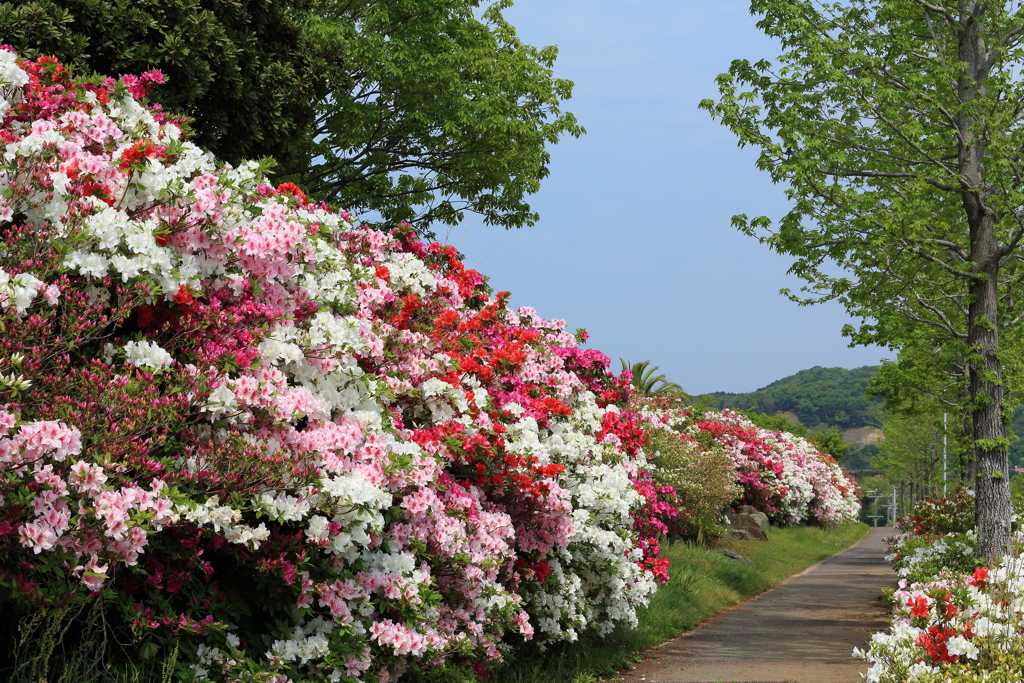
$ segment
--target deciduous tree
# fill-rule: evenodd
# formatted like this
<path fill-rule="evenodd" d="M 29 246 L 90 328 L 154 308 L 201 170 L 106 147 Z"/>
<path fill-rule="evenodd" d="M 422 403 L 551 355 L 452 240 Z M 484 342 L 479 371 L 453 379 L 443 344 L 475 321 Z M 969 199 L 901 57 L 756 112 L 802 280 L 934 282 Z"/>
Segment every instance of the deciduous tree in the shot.
<path fill-rule="evenodd" d="M 158 68 L 169 78 L 152 96 L 171 111 L 191 117 L 196 142 L 232 164 L 247 158 L 274 157 L 276 181 L 293 180 L 309 193 L 382 225 L 409 220 L 421 234 L 431 234 L 431 223 L 456 224 L 469 212 L 480 214 L 485 222 L 510 228 L 532 225 L 539 217 L 526 201 L 548 174 L 549 145 L 584 132 L 571 113 L 561 112 L 561 103 L 571 97 L 573 84 L 552 74 L 558 48 L 525 45 L 502 15 L 511 0 L 236 0 L 227 3 L 210 0 L 30 0 L 0 3 L 0 43 L 12 44 L 24 56 L 55 55 L 77 71 L 115 76 Z"/>
<path fill-rule="evenodd" d="M 839 299 L 851 313 L 868 321 L 855 334 L 854 341 L 900 345 L 904 339 L 887 336 L 894 327 L 872 323 L 897 315 L 919 328 L 929 328 L 938 347 L 961 345 L 966 354 L 973 443 L 977 456 L 977 516 L 980 550 L 988 559 L 1007 549 L 1010 514 L 1004 410 L 1005 388 L 1000 339 L 1014 332 L 1024 317 L 1019 298 L 1022 274 L 1020 244 L 1024 234 L 1024 127 L 1024 84 L 1018 76 L 1024 61 L 1024 10 L 1016 3 L 967 0 L 861 0 L 825 5 L 807 0 L 753 0 L 759 28 L 782 43 L 783 53 L 776 64 L 738 60 L 718 80 L 721 98 L 701 104 L 739 137 L 740 144 L 759 147 L 758 166 L 786 185 L 792 208 L 776 225 L 766 217 L 735 216 L 734 225 L 795 259 L 791 271 L 809 283 L 795 298 L 804 302 Z"/>

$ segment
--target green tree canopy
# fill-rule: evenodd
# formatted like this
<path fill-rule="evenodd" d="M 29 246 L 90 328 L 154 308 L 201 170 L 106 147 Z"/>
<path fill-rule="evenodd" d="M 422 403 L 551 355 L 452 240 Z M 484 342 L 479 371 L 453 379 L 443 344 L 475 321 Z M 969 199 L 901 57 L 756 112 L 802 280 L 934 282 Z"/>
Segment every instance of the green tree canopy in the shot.
<path fill-rule="evenodd" d="M 825 429 L 832 425 L 843 429 L 880 425 L 878 415 L 882 401 L 866 397 L 865 391 L 878 370 L 877 366 L 864 366 L 854 369 L 813 367 L 776 381 L 754 392 L 740 393 L 721 392 L 710 394 L 716 407 L 745 411 L 756 409 L 769 414 L 777 412 L 791 412 L 798 416 L 801 423 L 816 429 Z"/>
<path fill-rule="evenodd" d="M 538 217 L 526 200 L 548 173 L 549 146 L 566 134 L 578 136 L 584 132 L 572 115 L 559 109 L 572 92 L 572 82 L 553 77 L 556 47 L 536 48 L 522 43 L 501 13 L 511 2 L 395 0 L 153 0 L 32 0 L 0 3 L 0 43 L 9 43 L 25 56 L 53 54 L 79 71 L 115 75 L 159 68 L 169 79 L 153 96 L 171 111 L 191 117 L 198 142 L 226 161 L 272 156 L 278 163 L 275 180 L 294 180 L 313 196 L 330 200 L 356 214 L 370 213 L 384 225 L 407 219 L 424 235 L 433 223 L 456 224 L 466 211 L 480 214 L 485 222 L 511 228 L 532 225 Z"/>
<path fill-rule="evenodd" d="M 272 157 L 285 166 L 304 162 L 315 115 L 314 104 L 326 98 L 329 84 L 343 72 L 326 47 L 314 44 L 305 31 L 317 0 L 237 0 L 229 3 L 198 0 L 165 0 L 134 2 L 123 0 L 32 0 L 0 3 L 0 42 L 12 45 L 24 57 L 53 55 L 78 72 L 114 76 L 159 69 L 169 78 L 153 95 L 167 110 L 189 117 L 196 142 L 231 164 L 249 158 Z"/>
<path fill-rule="evenodd" d="M 378 211 L 387 222 L 408 220 L 421 230 L 432 222 L 456 224 L 465 210 L 481 215 L 486 223 L 511 227 L 533 225 L 538 216 L 524 200 L 548 174 L 549 153 L 546 148 L 567 133 L 577 137 L 584 132 L 571 114 L 561 112 L 560 104 L 571 97 L 573 83 L 552 76 L 557 47 L 536 48 L 522 43 L 500 12 L 512 2 L 499 0 L 479 11 L 480 0 L 425 1 L 421 0 L 324 0 L 322 15 L 310 31 L 321 42 L 344 45 L 351 86 L 331 90 L 331 96 L 319 106 L 307 166 L 295 170 L 295 180 L 322 196 L 358 211 Z"/>
<path fill-rule="evenodd" d="M 759 148 L 758 166 L 786 185 L 792 208 L 776 225 L 766 217 L 735 216 L 736 226 L 795 259 L 791 271 L 808 282 L 797 301 L 838 300 L 866 323 L 850 333 L 855 341 L 901 346 L 903 330 L 928 328 L 937 347 L 962 347 L 968 366 L 967 394 L 977 466 L 976 489 L 980 552 L 989 560 L 1008 547 L 1010 510 L 1007 476 L 1007 443 L 1003 411 L 1005 385 L 999 338 L 1021 324 L 1021 241 L 1024 236 L 1024 125 L 1024 82 L 1018 77 L 1024 62 L 1024 9 L 1016 3 L 967 0 L 855 0 L 827 5 L 807 0 L 754 0 L 751 6 L 764 33 L 781 41 L 784 51 L 776 63 L 738 60 L 719 79 L 720 100 L 701 104 L 746 143 Z M 897 317 L 913 325 L 894 324 Z"/>
<path fill-rule="evenodd" d="M 884 438 L 879 445 L 879 453 L 870 459 L 872 467 L 876 469 L 905 496 L 905 508 L 923 498 L 943 495 L 944 473 L 951 479 L 959 479 L 957 463 L 965 445 L 961 433 L 955 424 L 944 425 L 942 406 L 933 404 L 928 406 L 920 405 L 916 411 L 886 412 L 883 416 L 883 428 Z"/>

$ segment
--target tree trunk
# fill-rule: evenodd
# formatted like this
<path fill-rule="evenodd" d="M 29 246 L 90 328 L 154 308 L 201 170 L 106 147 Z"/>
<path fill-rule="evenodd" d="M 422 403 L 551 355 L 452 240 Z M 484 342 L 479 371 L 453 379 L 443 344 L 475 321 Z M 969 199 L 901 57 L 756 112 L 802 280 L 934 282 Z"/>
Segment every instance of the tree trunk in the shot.
<path fill-rule="evenodd" d="M 972 433 L 977 460 L 975 481 L 976 513 L 979 553 L 991 565 L 1008 550 L 1011 510 L 1009 499 L 1007 442 L 1002 412 L 1003 393 L 1002 370 L 999 358 L 998 301 L 999 247 L 995 229 L 996 216 L 987 202 L 994 190 L 985 176 L 986 141 L 978 133 L 972 102 L 985 95 L 991 62 L 982 29 L 988 9 L 984 3 L 969 1 L 962 4 L 959 40 L 959 56 L 966 69 L 958 83 L 958 97 L 963 107 L 958 116 L 958 168 L 960 172 L 961 195 L 969 229 L 971 271 L 976 277 L 970 282 L 967 333 L 969 360 L 969 396 L 972 413 Z"/>
<path fill-rule="evenodd" d="M 984 559 L 991 564 L 1008 549 L 1011 513 L 1005 426 L 1002 413 L 1003 390 L 1001 365 L 998 359 L 998 331 L 994 324 L 997 302 L 996 281 L 994 272 L 989 279 L 972 287 L 973 299 L 969 308 L 969 322 L 968 345 L 977 354 L 970 368 L 970 395 L 973 407 L 973 435 L 977 455 L 975 489 L 979 552 Z"/>

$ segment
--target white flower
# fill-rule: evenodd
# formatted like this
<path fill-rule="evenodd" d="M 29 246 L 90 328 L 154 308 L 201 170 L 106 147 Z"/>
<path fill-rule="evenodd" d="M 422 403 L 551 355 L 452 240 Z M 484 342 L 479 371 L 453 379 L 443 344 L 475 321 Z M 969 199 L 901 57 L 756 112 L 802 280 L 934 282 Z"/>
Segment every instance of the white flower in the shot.
<path fill-rule="evenodd" d="M 30 80 L 28 74 L 17 65 L 17 57 L 14 53 L 7 50 L 0 50 L 0 84 L 10 85 L 16 88 L 20 88 L 27 84 Z"/>
<path fill-rule="evenodd" d="M 125 344 L 123 348 L 128 364 L 138 367 L 146 367 L 159 370 L 172 364 L 173 358 L 168 352 L 155 343 L 147 341 L 137 342 L 132 341 Z"/>
<path fill-rule="evenodd" d="M 949 639 L 946 643 L 949 654 L 958 656 L 963 655 L 970 659 L 978 659 L 979 649 L 971 642 L 962 636 L 958 635 Z"/>

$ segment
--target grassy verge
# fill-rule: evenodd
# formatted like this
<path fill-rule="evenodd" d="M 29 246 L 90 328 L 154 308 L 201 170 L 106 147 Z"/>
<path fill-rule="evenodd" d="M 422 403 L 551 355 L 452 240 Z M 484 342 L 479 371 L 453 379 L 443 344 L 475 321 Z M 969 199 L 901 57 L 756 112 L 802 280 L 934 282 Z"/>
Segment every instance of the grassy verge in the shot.
<path fill-rule="evenodd" d="M 670 581 L 659 589 L 648 607 L 639 611 L 639 627 L 631 631 L 619 630 L 604 639 L 585 639 L 551 648 L 543 653 L 528 647 L 517 652 L 515 661 L 497 675 L 498 683 L 587 683 L 603 676 L 610 676 L 639 660 L 641 651 L 687 630 L 730 606 L 770 588 L 786 578 L 856 543 L 867 535 L 869 528 L 862 524 L 850 524 L 830 530 L 804 527 L 772 529 L 768 542 L 750 541 L 718 541 L 718 547 L 732 550 L 753 561 L 753 566 L 728 559 L 714 549 L 679 543 L 670 547 L 666 554 L 671 560 Z"/>

